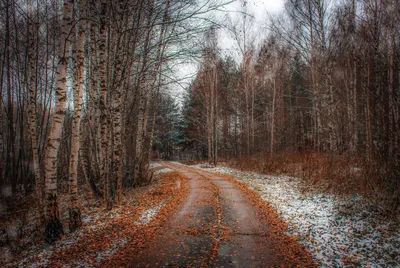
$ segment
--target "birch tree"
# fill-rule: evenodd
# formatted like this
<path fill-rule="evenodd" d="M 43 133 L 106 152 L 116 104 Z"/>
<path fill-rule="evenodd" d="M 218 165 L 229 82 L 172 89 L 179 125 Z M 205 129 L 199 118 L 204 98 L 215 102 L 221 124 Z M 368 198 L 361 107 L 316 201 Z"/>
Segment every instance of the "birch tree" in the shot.
<path fill-rule="evenodd" d="M 67 69 L 69 60 L 70 40 L 69 34 L 73 26 L 72 13 L 74 4 L 74 0 L 65 0 L 63 8 L 63 15 L 61 23 L 61 34 L 59 48 L 56 89 L 55 93 L 56 97 L 55 113 L 53 117 L 53 122 L 50 131 L 45 153 L 46 155 L 44 162 L 45 168 L 44 172 L 45 176 L 45 183 L 46 213 L 46 235 L 48 241 L 52 241 L 63 234 L 63 227 L 60 219 L 57 194 L 57 154 L 60 143 L 60 138 L 63 122 L 65 116 L 67 96 L 66 95 L 66 87 Z"/>
<path fill-rule="evenodd" d="M 73 54 L 75 65 L 75 74 L 74 97 L 74 113 L 72 123 L 71 152 L 69 170 L 70 192 L 71 204 L 69 210 L 69 216 L 70 218 L 69 227 L 72 232 L 81 226 L 81 215 L 78 203 L 78 184 L 77 180 L 78 168 L 78 156 L 80 148 L 80 144 L 79 140 L 81 128 L 81 121 L 83 101 L 84 73 L 84 57 L 85 31 L 86 27 L 84 18 L 85 2 L 84 0 L 79 0 L 79 18 L 76 26 L 76 38 L 74 35 L 72 46 Z"/>
<path fill-rule="evenodd" d="M 29 90 L 28 118 L 29 131 L 31 139 L 32 155 L 33 165 L 35 178 L 36 188 L 36 194 L 37 198 L 38 210 L 40 222 L 44 224 L 45 217 L 44 213 L 43 204 L 43 184 L 40 167 L 39 158 L 39 143 L 37 135 L 36 104 L 37 93 L 36 68 L 35 45 L 36 26 L 35 28 L 36 19 L 34 13 L 34 5 L 33 0 L 28 1 L 28 45 L 29 75 L 29 82 L 28 86 Z"/>

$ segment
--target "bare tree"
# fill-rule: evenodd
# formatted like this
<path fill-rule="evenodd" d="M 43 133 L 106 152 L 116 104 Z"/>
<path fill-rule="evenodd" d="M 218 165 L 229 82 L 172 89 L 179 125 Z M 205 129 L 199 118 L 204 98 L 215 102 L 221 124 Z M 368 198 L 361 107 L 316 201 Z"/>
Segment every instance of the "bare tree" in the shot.
<path fill-rule="evenodd" d="M 46 157 L 44 162 L 45 166 L 45 189 L 47 210 L 46 211 L 46 218 L 47 224 L 46 228 L 47 240 L 51 241 L 59 237 L 63 232 L 63 227 L 60 220 L 57 193 L 57 155 L 60 142 L 60 138 L 63 122 L 65 116 L 67 96 L 66 95 L 66 86 L 67 68 L 69 60 L 70 39 L 69 34 L 73 26 L 72 13 L 74 4 L 74 0 L 69 0 L 64 3 L 63 17 L 61 24 L 61 29 L 62 33 L 60 39 L 57 74 L 56 97 L 56 102 L 55 111 L 46 149 Z"/>

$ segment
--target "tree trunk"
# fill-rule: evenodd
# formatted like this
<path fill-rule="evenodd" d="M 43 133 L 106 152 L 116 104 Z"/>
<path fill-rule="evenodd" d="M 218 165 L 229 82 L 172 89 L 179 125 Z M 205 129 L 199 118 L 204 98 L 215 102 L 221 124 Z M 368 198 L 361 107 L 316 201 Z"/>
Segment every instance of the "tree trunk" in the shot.
<path fill-rule="evenodd" d="M 276 79 L 274 76 L 273 81 L 273 94 L 271 112 L 271 128 L 270 147 L 270 156 L 272 156 L 274 152 L 274 138 L 275 120 L 275 111 L 276 93 Z"/>
<path fill-rule="evenodd" d="M 121 206 L 122 200 L 122 178 L 123 174 L 122 143 L 122 126 L 123 122 L 122 117 L 122 87 L 119 80 L 116 84 L 114 91 L 113 127 L 114 135 L 114 141 L 113 162 L 115 170 L 116 182 L 116 188 L 117 204 Z M 121 61 L 118 56 L 116 57 L 115 70 L 116 74 L 121 72 Z"/>
<path fill-rule="evenodd" d="M 31 137 L 32 154 L 32 158 L 34 171 L 36 191 L 37 205 L 39 221 L 43 225 L 45 222 L 45 217 L 43 203 L 43 181 L 41 176 L 39 160 L 37 129 L 36 112 L 36 97 L 37 93 L 36 80 L 36 61 L 34 47 L 35 49 L 35 43 L 34 39 L 36 30 L 35 29 L 35 21 L 34 13 L 33 0 L 30 0 L 28 4 L 28 18 L 28 29 L 29 33 L 28 40 L 28 49 L 29 71 L 29 84 L 28 82 L 29 94 L 28 120 L 30 139 Z"/>
<path fill-rule="evenodd" d="M 144 134 L 145 130 L 144 127 L 145 113 L 146 95 L 148 95 L 144 92 L 146 89 L 146 78 L 141 78 L 140 86 L 139 90 L 141 90 L 139 98 L 139 107 L 137 125 L 136 140 L 135 157 L 134 180 L 134 185 L 139 185 L 142 178 L 143 153 L 143 146 Z M 141 74 L 144 75 L 146 74 Z"/>
<path fill-rule="evenodd" d="M 213 148 L 214 146 L 213 153 L 214 151 L 213 160 L 213 165 L 215 166 L 217 165 L 218 155 L 218 73 L 217 64 L 218 63 L 214 62 L 213 88 L 214 88 L 213 92 L 214 96 L 214 101 L 213 106 L 214 104 L 213 133 L 213 137 L 214 141 Z"/>
<path fill-rule="evenodd" d="M 108 171 L 108 156 L 109 128 L 109 122 L 107 106 L 108 81 L 107 80 L 107 48 L 106 44 L 107 40 L 107 24 L 106 17 L 108 5 L 107 4 L 107 0 L 102 0 L 101 2 L 100 19 L 101 17 L 100 32 L 100 37 L 98 50 L 99 52 L 99 65 L 100 87 L 100 120 L 101 124 L 100 137 L 101 142 L 100 159 L 100 176 L 103 182 L 103 194 L 104 204 L 107 209 L 111 208 L 110 191 L 110 183 Z"/>
<path fill-rule="evenodd" d="M 82 19 L 77 26 L 77 41 L 75 36 L 74 38 L 72 46 L 73 47 L 74 59 L 76 63 L 76 82 L 74 86 L 74 113 L 72 123 L 71 146 L 69 172 L 70 194 L 70 198 L 71 202 L 69 210 L 69 218 L 70 216 L 69 225 L 70 231 L 73 232 L 81 226 L 81 215 L 78 203 L 78 184 L 77 180 L 78 168 L 78 158 L 80 146 L 80 141 L 79 143 L 82 110 L 83 102 L 84 71 L 84 52 L 85 30 L 84 22 Z M 84 17 L 83 15 L 85 3 L 85 0 L 79 0 L 79 6 L 80 18 Z"/>
<path fill-rule="evenodd" d="M 136 137 L 135 159 L 134 174 L 134 184 L 137 185 L 141 183 L 140 180 L 142 180 L 144 176 L 147 176 L 147 171 L 146 169 L 147 165 L 144 160 L 145 156 L 143 153 L 144 137 L 146 130 L 146 117 L 149 115 L 146 111 L 146 104 L 148 101 L 148 97 L 150 93 L 150 87 L 147 78 L 146 70 L 148 66 L 149 50 L 150 45 L 151 41 L 151 33 L 154 25 L 152 20 L 154 4 L 154 1 L 151 1 L 149 9 L 147 16 L 147 20 L 146 24 L 147 28 L 146 35 L 144 43 L 144 52 L 142 62 L 142 69 L 140 75 L 138 86 L 139 86 L 139 96 L 137 128 Z"/>
<path fill-rule="evenodd" d="M 45 190 L 47 210 L 46 211 L 46 219 L 47 223 L 46 228 L 46 239 L 48 242 L 52 242 L 63 234 L 63 227 L 60 220 L 59 213 L 57 193 L 57 154 L 60 143 L 60 137 L 66 110 L 66 102 L 67 98 L 66 91 L 67 66 L 69 61 L 70 40 L 68 39 L 69 33 L 72 27 L 72 11 L 74 3 L 74 0 L 66 0 L 64 3 L 63 20 L 62 18 L 61 28 L 62 34 L 61 34 L 59 50 L 59 58 L 56 77 L 57 81 L 56 86 L 56 103 L 55 112 L 46 148 L 45 165 Z"/>

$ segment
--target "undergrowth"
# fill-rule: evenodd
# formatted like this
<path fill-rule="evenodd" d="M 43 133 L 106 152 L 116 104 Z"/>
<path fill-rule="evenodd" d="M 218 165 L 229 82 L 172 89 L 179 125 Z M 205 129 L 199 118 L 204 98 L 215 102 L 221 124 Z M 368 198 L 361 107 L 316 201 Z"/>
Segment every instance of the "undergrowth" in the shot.
<path fill-rule="evenodd" d="M 245 171 L 252 171 L 265 174 L 274 175 L 287 175 L 300 178 L 305 191 L 315 189 L 319 192 L 340 195 L 361 195 L 367 198 L 373 202 L 385 216 L 391 216 L 398 217 L 400 214 L 400 171 L 388 164 L 384 165 L 380 164 L 357 157 L 345 155 L 335 155 L 326 153 L 312 152 L 304 152 L 302 153 L 281 153 L 273 156 L 257 155 L 249 157 L 233 158 L 220 160 L 221 164 L 225 165 Z"/>

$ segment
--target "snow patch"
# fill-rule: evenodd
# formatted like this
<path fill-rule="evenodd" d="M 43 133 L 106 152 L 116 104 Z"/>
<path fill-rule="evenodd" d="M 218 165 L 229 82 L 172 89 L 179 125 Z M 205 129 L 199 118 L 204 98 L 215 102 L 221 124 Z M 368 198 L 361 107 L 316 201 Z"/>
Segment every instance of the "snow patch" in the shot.
<path fill-rule="evenodd" d="M 176 161 L 171 161 L 171 163 L 182 166 L 190 166 Z"/>
<path fill-rule="evenodd" d="M 152 164 L 151 162 L 149 168 L 152 169 L 159 167 L 162 167 L 162 165 L 156 162 L 152 162 Z"/>
<path fill-rule="evenodd" d="M 164 168 L 162 169 L 156 170 L 154 173 L 154 175 L 162 174 L 166 173 L 173 172 L 173 170 L 169 168 Z"/>
<path fill-rule="evenodd" d="M 166 204 L 162 203 L 157 206 L 144 211 L 137 222 L 135 223 L 138 225 L 146 225 L 152 221 L 157 215 L 159 212 L 165 205 Z"/>

